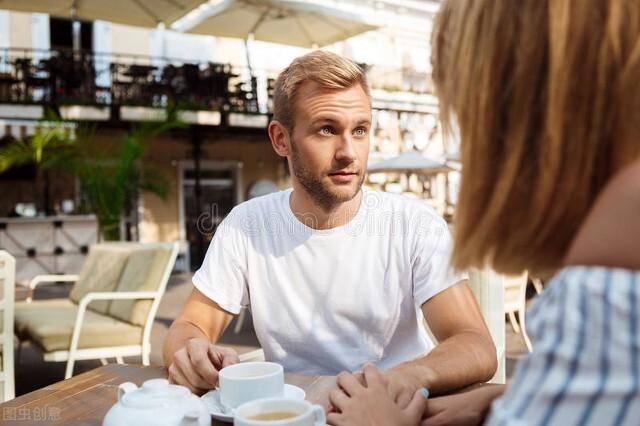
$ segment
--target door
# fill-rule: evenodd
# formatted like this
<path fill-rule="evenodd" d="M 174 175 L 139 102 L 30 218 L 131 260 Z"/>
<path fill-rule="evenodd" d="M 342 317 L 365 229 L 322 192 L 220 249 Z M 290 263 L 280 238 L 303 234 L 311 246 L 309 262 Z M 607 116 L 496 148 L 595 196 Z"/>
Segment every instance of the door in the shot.
<path fill-rule="evenodd" d="M 182 169 L 181 232 L 188 245 L 187 265 L 192 272 L 199 268 L 203 260 L 210 242 L 219 224 L 235 205 L 241 202 L 240 184 L 239 180 L 241 164 L 236 162 L 202 162 L 200 169 L 200 194 L 199 201 L 196 192 L 196 177 L 193 165 L 189 163 L 184 163 Z"/>

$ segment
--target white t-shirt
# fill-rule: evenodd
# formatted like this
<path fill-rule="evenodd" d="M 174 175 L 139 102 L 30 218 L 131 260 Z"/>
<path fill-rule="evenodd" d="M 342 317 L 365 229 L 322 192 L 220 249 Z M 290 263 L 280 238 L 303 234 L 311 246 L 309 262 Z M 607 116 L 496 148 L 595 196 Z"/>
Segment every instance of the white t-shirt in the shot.
<path fill-rule="evenodd" d="M 267 360 L 281 363 L 287 371 L 334 375 L 343 370 L 356 371 L 367 361 L 385 369 L 428 353 L 434 346 L 422 325 L 421 305 L 433 296 L 466 278 L 466 274 L 453 271 L 449 266 L 452 241 L 445 221 L 423 202 L 403 196 L 376 192 L 363 188 L 363 198 L 356 216 L 345 225 L 325 230 L 316 230 L 297 219 L 289 207 L 291 189 L 250 200 L 235 207 L 218 228 L 201 267 L 194 275 L 193 282 L 196 288 L 230 313 L 238 314 L 243 306 L 250 305 L 255 330 Z"/>

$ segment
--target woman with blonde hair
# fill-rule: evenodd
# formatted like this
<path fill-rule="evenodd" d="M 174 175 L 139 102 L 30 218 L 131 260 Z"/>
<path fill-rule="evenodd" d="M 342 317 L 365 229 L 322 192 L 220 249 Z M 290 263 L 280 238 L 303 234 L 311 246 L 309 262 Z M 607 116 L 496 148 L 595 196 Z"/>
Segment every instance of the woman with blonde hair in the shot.
<path fill-rule="evenodd" d="M 409 407 L 400 407 L 388 397 L 375 367 L 365 366 L 363 380 L 345 373 L 337 378 L 342 391 L 332 393 L 331 401 L 337 412 L 328 415 L 331 425 L 374 424 L 439 424 L 470 425 L 485 422 L 492 425 L 535 424 L 636 425 L 640 416 L 640 0 L 445 0 L 436 22 L 433 38 L 433 73 L 444 123 L 457 123 L 461 142 L 462 180 L 455 222 L 455 247 L 453 261 L 456 268 L 490 267 L 503 274 L 517 274 L 527 270 L 535 276 L 551 278 L 546 289 L 529 310 L 527 323 L 534 350 L 520 362 L 509 386 L 487 386 L 468 392 L 422 401 L 422 411 L 416 398 Z"/>

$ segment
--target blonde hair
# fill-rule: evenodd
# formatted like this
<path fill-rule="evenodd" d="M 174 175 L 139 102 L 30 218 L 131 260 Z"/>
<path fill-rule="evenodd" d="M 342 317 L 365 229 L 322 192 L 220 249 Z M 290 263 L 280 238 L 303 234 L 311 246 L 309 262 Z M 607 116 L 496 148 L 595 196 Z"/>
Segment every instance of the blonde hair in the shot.
<path fill-rule="evenodd" d="M 292 130 L 294 125 L 294 109 L 297 98 L 298 89 L 305 81 L 312 81 L 327 89 L 334 90 L 347 89 L 359 83 L 369 98 L 370 96 L 368 85 L 364 70 L 357 63 L 330 52 L 317 50 L 297 58 L 279 74 L 275 84 L 274 97 L 274 114 L 273 119 L 282 123 L 287 129 Z"/>
<path fill-rule="evenodd" d="M 459 268 L 488 265 L 500 272 L 516 274 L 528 269 L 535 274 L 548 275 L 561 267 L 564 255 L 600 191 L 613 174 L 640 156 L 640 2 L 623 0 L 449 0 L 444 2 L 434 27 L 432 60 L 442 119 L 445 126 L 457 122 L 461 143 L 462 178 L 455 223 L 455 246 L 452 263 Z"/>

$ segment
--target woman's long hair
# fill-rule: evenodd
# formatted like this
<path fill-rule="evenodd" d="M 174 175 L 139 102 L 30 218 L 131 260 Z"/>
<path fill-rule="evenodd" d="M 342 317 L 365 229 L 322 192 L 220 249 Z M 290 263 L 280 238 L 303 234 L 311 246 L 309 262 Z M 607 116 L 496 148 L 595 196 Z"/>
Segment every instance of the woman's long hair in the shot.
<path fill-rule="evenodd" d="M 455 221 L 454 267 L 490 266 L 502 273 L 519 273 L 527 269 L 535 274 L 548 275 L 561 266 L 564 255 L 598 194 L 614 173 L 638 157 L 640 150 L 640 0 L 446 0 L 436 21 L 433 36 L 433 75 L 439 97 L 443 123 L 458 125 L 461 142 L 462 179 Z"/>

